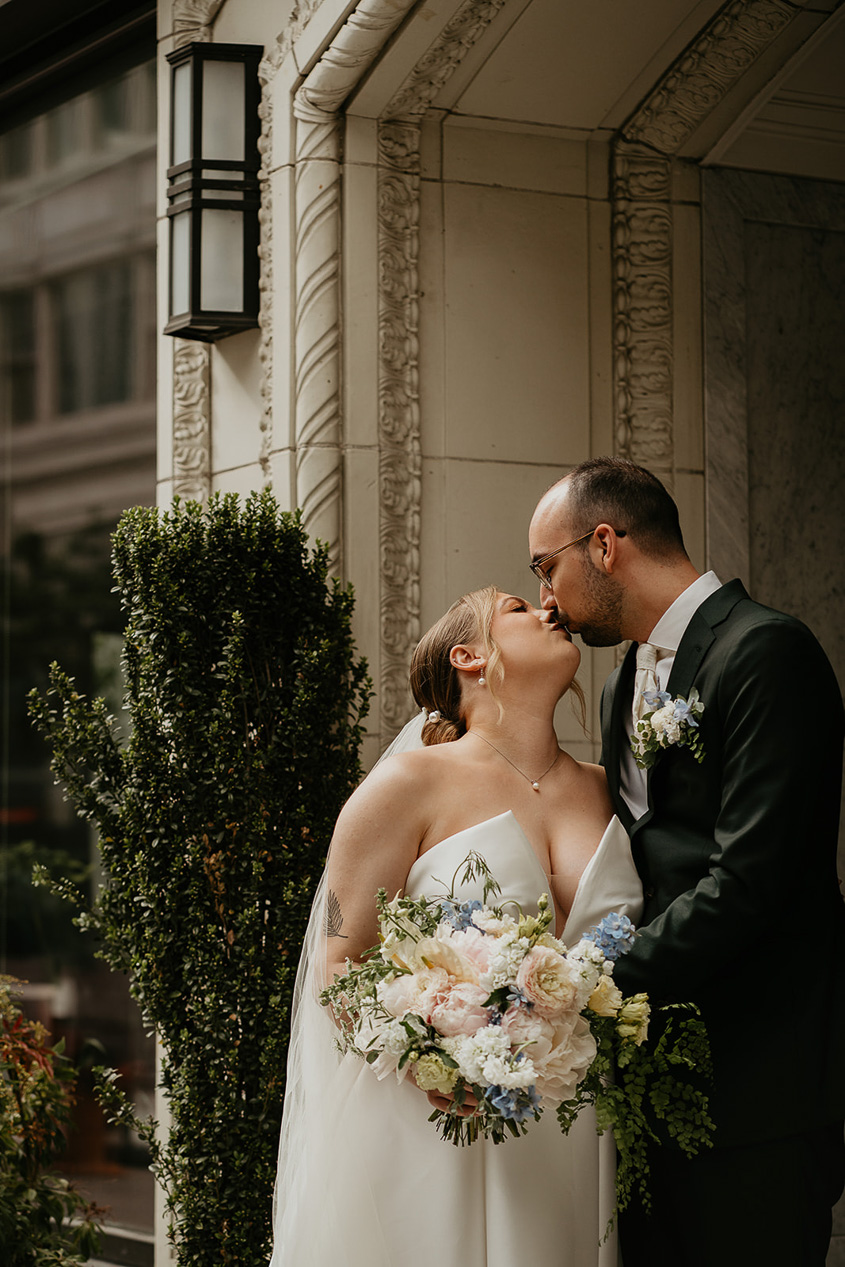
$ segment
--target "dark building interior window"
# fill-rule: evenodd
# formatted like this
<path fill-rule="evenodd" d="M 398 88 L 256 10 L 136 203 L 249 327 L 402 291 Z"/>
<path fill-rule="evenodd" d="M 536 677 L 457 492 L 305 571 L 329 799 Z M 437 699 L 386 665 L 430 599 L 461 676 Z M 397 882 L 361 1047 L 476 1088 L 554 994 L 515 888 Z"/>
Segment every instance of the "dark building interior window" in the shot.
<path fill-rule="evenodd" d="M 80 7 L 46 0 L 53 19 L 39 32 L 21 0 L 0 4 L 0 240 L 0 427 L 4 458 L 0 495 L 0 593 L 4 594 L 0 694 L 5 712 L 0 805 L 0 969 L 23 980 L 23 1007 L 61 1039 L 83 1071 L 64 1165 L 70 1179 L 106 1210 L 107 1237 L 98 1261 L 148 1267 L 152 1260 L 154 1186 L 147 1152 L 131 1133 L 108 1125 L 91 1091 L 90 1066 L 102 1062 L 117 1067 L 141 1117 L 154 1110 L 154 1046 L 123 977 L 109 971 L 64 904 L 31 883 L 33 863 L 41 862 L 92 894 L 101 882 L 96 841 L 54 784 L 47 748 L 29 722 L 25 698 L 32 686 L 44 688 L 49 662 L 57 660 L 87 692 L 107 696 L 113 712 L 120 713 L 121 612 L 112 588 L 109 536 L 125 506 L 155 503 L 155 6 L 106 0 Z M 22 32 L 23 51 L 14 57 L 10 31 Z"/>

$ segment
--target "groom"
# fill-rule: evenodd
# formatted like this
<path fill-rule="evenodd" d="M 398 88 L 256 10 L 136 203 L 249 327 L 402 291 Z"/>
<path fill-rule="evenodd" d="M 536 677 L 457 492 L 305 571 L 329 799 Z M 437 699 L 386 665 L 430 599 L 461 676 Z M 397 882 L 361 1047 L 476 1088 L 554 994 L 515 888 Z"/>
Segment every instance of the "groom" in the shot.
<path fill-rule="evenodd" d="M 600 458 L 583 463 L 546 493 L 531 519 L 530 546 L 544 606 L 588 645 L 634 644 L 604 687 L 601 708 L 603 759 L 616 811 L 628 831 L 646 895 L 642 926 L 634 948 L 616 964 L 615 979 L 625 995 L 647 990 L 653 1000 L 697 1002 L 708 1027 L 715 1067 L 710 1110 L 716 1125 L 714 1147 L 691 1160 L 669 1147 L 654 1149 L 651 1161 L 652 1214 L 634 1208 L 620 1226 L 625 1267 L 823 1267 L 830 1236 L 832 1207 L 845 1182 L 845 912 L 835 873 L 843 735 L 842 699 L 831 666 L 815 638 L 799 620 L 753 603 L 737 579 L 723 586 L 711 571 L 699 576 L 684 550 L 676 506 L 658 479 L 644 469 L 622 459 Z M 668 733 L 671 740 L 648 771 L 636 762 L 629 743 L 637 718 L 695 689 L 703 706 L 696 729 L 687 722 Z M 704 754 L 699 764 L 687 741 L 697 735 Z M 662 701 L 643 692 L 669 692 Z"/>

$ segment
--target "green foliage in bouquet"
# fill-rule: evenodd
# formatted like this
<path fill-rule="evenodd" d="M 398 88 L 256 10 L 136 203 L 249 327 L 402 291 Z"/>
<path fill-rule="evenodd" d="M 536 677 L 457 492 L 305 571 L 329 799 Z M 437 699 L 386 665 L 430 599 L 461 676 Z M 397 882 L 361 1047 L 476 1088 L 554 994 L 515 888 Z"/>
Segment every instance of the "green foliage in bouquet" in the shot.
<path fill-rule="evenodd" d="M 76 1074 L 69 1060 L 63 1053 L 63 1042 L 51 1046 L 46 1028 L 24 1016 L 12 997 L 13 978 L 0 977 L 0 1243 L 4 1267 L 68 1267 L 86 1262 L 99 1246 L 98 1212 L 54 1168 L 65 1146 L 65 1130 L 71 1118 Z"/>
<path fill-rule="evenodd" d="M 591 1015 L 590 1022 L 598 1053 L 574 1100 L 560 1105 L 556 1113 L 562 1129 L 567 1132 L 584 1104 L 594 1104 L 599 1134 L 612 1129 L 617 1148 L 616 1209 L 624 1210 L 636 1193 L 646 1211 L 650 1208 L 648 1156 L 650 1145 L 671 1142 L 688 1157 L 712 1145 L 714 1125 L 708 1111 L 712 1067 L 708 1034 L 696 1006 L 688 1003 L 651 1007 L 647 1026 L 652 1033 L 640 1042 L 632 1041 L 632 1033 L 648 1014 L 647 995 L 636 995 L 625 1001 L 617 1017 Z"/>
<path fill-rule="evenodd" d="M 371 687 L 365 665 L 354 656 L 351 591 L 327 580 L 327 552 L 322 545 L 311 551 L 298 516 L 281 512 L 267 491 L 240 504 L 234 495 L 213 499 L 209 507 L 176 503 L 168 513 L 139 507 L 124 513 L 113 540 L 114 577 L 126 619 L 124 659 L 129 739 L 101 700 L 85 698 L 56 664 L 46 694 L 30 696 L 31 713 L 52 748 L 52 767 L 78 812 L 97 829 L 106 882 L 91 907 L 66 880 L 52 886 L 83 909 L 77 924 L 95 933 L 102 958 L 131 978 L 131 991 L 164 1045 L 163 1079 L 173 1123 L 164 1139 L 153 1122 L 139 1123 L 109 1074 L 100 1081 L 112 1118 L 131 1124 L 151 1143 L 154 1169 L 167 1194 L 172 1237 L 181 1267 L 266 1264 L 271 1244 L 271 1203 L 281 1115 L 289 1015 L 299 949 L 336 815 L 361 776 L 358 750 Z"/>

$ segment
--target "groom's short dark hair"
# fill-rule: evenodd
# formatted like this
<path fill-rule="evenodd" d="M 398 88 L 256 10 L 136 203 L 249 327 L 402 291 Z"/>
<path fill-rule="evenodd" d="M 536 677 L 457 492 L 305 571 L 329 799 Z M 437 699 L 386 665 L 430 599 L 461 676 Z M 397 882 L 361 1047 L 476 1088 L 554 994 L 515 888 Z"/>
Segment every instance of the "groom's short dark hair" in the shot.
<path fill-rule="evenodd" d="M 624 530 L 644 553 L 649 555 L 686 553 L 676 504 L 660 480 L 648 470 L 626 459 L 615 457 L 598 457 L 586 461 L 575 467 L 566 479 L 568 489 L 567 508 L 571 514 L 574 533 L 587 533 L 600 522 L 606 522 L 615 528 Z"/>

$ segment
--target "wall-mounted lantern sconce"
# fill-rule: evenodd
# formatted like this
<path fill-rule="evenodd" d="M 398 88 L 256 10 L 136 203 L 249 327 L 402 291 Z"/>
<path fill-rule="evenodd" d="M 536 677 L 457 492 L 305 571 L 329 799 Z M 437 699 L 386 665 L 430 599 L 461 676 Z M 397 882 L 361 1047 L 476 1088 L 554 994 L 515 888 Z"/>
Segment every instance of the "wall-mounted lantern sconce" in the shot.
<path fill-rule="evenodd" d="M 166 56 L 171 65 L 171 112 L 170 165 L 168 169 L 169 265 L 169 318 L 164 333 L 209 342 L 258 325 L 259 298 L 258 217 L 260 197 L 258 181 L 259 100 L 258 65 L 263 53 L 263 46 L 204 43 L 191 43 Z"/>

